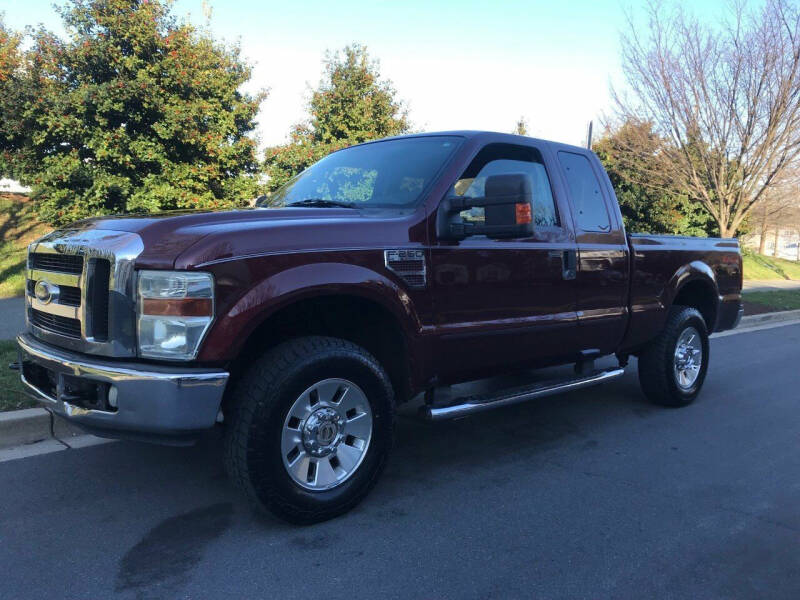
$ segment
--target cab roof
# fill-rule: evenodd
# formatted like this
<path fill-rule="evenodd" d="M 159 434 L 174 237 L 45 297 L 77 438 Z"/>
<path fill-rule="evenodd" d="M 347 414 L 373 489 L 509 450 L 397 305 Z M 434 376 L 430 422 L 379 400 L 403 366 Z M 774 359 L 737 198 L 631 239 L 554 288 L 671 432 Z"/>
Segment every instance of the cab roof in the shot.
<path fill-rule="evenodd" d="M 530 144 L 531 142 L 541 145 L 547 145 L 559 149 L 569 150 L 575 152 L 590 152 L 587 148 L 580 146 L 553 141 L 514 134 L 480 130 L 451 130 L 447 131 L 413 133 L 388 137 L 370 141 L 359 145 L 367 144 L 389 140 L 423 137 L 446 136 L 455 136 L 482 143 L 517 143 Z"/>

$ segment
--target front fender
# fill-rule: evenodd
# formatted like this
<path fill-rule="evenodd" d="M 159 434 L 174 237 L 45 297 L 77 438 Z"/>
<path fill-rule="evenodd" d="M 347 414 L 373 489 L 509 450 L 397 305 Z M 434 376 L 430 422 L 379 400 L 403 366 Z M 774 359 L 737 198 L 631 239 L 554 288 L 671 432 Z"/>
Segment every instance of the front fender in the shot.
<path fill-rule="evenodd" d="M 205 362 L 229 361 L 236 357 L 251 333 L 276 312 L 298 301 L 326 295 L 355 296 L 370 300 L 380 305 L 394 315 L 407 335 L 419 332 L 421 325 L 418 315 L 408 294 L 392 280 L 369 268 L 345 263 L 328 262 L 302 265 L 283 270 L 268 276 L 251 287 L 221 314 L 217 315 L 214 323 L 203 343 L 198 360 Z"/>

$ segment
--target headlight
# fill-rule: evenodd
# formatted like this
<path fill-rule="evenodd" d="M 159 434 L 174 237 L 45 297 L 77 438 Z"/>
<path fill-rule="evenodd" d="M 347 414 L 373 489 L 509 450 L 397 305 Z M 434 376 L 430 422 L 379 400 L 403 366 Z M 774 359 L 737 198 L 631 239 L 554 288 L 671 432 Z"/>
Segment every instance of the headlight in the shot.
<path fill-rule="evenodd" d="M 179 360 L 191 360 L 196 356 L 205 333 L 213 320 L 214 308 L 214 281 L 209 273 L 154 271 L 143 270 L 138 272 L 138 343 L 139 355 L 143 357 Z"/>

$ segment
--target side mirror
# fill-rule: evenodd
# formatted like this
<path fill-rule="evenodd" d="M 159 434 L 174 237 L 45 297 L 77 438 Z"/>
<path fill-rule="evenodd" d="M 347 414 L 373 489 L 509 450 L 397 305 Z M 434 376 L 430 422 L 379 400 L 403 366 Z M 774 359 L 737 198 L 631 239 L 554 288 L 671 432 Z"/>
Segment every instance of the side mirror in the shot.
<path fill-rule="evenodd" d="M 437 215 L 437 237 L 443 240 L 460 240 L 473 235 L 484 235 L 494 239 L 507 238 L 528 237 L 533 234 L 532 205 L 532 183 L 529 176 L 521 173 L 490 175 L 485 182 L 485 197 L 469 198 L 457 196 L 448 197 L 442 200 Z M 484 225 L 462 221 L 460 216 L 461 212 L 476 207 L 484 207 Z"/>

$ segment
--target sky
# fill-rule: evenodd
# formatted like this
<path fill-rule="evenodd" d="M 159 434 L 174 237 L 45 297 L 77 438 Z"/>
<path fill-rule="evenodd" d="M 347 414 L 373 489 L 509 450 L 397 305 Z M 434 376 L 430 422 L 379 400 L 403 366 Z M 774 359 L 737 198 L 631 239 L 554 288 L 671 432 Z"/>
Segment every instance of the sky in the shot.
<path fill-rule="evenodd" d="M 241 44 L 243 54 L 254 67 L 251 89 L 268 88 L 269 94 L 261 109 L 256 132 L 262 147 L 284 143 L 292 125 L 305 117 L 309 86 L 316 86 L 322 74 L 324 53 L 354 42 L 366 44 L 371 56 L 380 60 L 381 74 L 392 81 L 400 97 L 406 104 L 415 131 L 466 129 L 511 131 L 520 117 L 527 119 L 529 135 L 572 144 L 585 144 L 588 123 L 611 111 L 609 85 L 624 85 L 620 64 L 620 33 L 627 28 L 626 13 L 632 12 L 638 23 L 644 17 L 641 3 L 616 0 L 497 0 L 493 1 L 409 0 L 399 1 L 303 0 L 176 0 L 173 13 L 199 25 L 206 23 L 204 4 L 211 7 L 210 29 L 215 37 Z M 57 32 L 62 31 L 52 0 L 0 0 L 7 25 L 17 29 L 40 23 Z M 710 19 L 718 18 L 726 0 L 695 0 L 690 7 Z"/>

